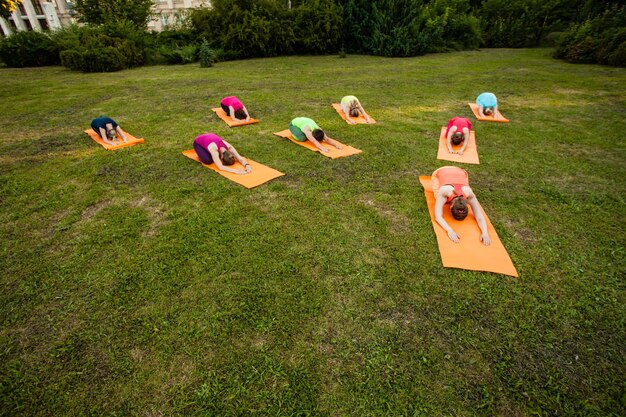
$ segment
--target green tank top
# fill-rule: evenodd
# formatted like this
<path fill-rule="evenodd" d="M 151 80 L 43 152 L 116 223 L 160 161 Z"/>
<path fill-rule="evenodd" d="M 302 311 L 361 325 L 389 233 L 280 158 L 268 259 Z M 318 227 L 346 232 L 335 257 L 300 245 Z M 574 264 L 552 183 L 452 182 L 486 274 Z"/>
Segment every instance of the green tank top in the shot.
<path fill-rule="evenodd" d="M 311 131 L 312 131 L 316 129 L 319 129 L 319 127 L 312 119 L 304 117 L 299 117 L 292 120 L 291 124 L 297 127 L 301 130 L 305 129 L 303 128 L 308 126 Z"/>
<path fill-rule="evenodd" d="M 347 107 L 353 101 L 359 102 L 358 101 L 358 100 L 355 96 L 349 95 L 351 96 L 346 96 L 342 98 L 341 103 Z"/>

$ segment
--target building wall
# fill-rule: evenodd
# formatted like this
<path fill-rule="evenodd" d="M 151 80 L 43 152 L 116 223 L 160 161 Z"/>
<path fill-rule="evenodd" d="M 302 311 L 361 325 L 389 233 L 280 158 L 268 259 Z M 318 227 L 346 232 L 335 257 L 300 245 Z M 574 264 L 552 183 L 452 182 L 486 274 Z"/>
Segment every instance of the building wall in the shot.
<path fill-rule="evenodd" d="M 154 18 L 148 25 L 148 29 L 158 31 L 162 31 L 166 26 L 175 25 L 181 23 L 185 16 L 186 11 L 193 8 L 210 6 L 210 0 L 155 0 L 155 4 L 153 8 Z"/>
<path fill-rule="evenodd" d="M 0 18 L 0 27 L 2 36 L 7 36 L 17 31 L 31 30 L 42 31 L 56 29 L 60 28 L 71 23 L 72 19 L 69 13 L 70 6 L 66 0 L 23 0 L 23 2 L 16 8 L 8 19 Z"/>
<path fill-rule="evenodd" d="M 38 31 L 58 29 L 75 22 L 70 13 L 72 6 L 71 0 L 23 0 L 22 4 L 17 8 L 8 19 L 0 18 L 0 35 L 7 36 L 17 31 L 34 30 Z M 187 10 L 193 8 L 210 6 L 210 0 L 155 0 L 153 9 L 154 17 L 148 24 L 148 29 L 159 31 L 167 26 L 174 25 L 181 22 Z"/>

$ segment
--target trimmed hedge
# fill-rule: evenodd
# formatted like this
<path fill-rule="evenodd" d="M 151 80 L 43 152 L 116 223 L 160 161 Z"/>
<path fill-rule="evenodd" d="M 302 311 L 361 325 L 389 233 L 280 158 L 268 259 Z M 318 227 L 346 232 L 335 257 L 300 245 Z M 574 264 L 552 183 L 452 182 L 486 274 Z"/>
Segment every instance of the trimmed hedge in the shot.
<path fill-rule="evenodd" d="M 119 50 L 113 47 L 109 46 L 97 49 L 69 50 L 60 53 L 62 65 L 73 70 L 77 70 L 85 72 L 112 72 L 127 68 L 126 59 Z"/>
<path fill-rule="evenodd" d="M 49 35 L 41 32 L 28 31 L 18 32 L 10 36 L 0 40 L 0 58 L 6 64 L 11 67 L 27 67 L 53 65 L 60 64 L 59 51 L 57 45 Z"/>
<path fill-rule="evenodd" d="M 86 72 L 111 72 L 143 65 L 146 61 L 145 54 L 145 33 L 124 23 L 97 27 L 84 27 L 74 26 L 55 32 L 53 38 L 61 51 L 60 56 L 61 64 L 69 69 Z"/>

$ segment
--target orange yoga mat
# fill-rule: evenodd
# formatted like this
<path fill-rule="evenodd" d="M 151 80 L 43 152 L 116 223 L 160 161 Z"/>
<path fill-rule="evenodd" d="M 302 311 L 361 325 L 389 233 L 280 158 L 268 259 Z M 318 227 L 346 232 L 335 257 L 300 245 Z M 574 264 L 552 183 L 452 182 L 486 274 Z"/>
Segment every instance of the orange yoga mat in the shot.
<path fill-rule="evenodd" d="M 445 134 L 448 127 L 442 127 L 441 129 L 437 159 L 470 164 L 479 164 L 475 135 L 474 130 L 470 131 L 470 135 L 469 142 L 462 156 L 456 153 L 452 154 L 449 153 L 447 147 L 447 138 Z M 452 144 L 452 149 L 457 151 L 462 147 L 462 143 L 458 145 Z"/>
<path fill-rule="evenodd" d="M 230 127 L 233 127 L 257 123 L 260 121 L 252 118 L 248 121 L 235 121 L 225 113 L 223 109 L 221 107 L 217 108 L 212 108 L 211 110 Z"/>
<path fill-rule="evenodd" d="M 498 119 L 493 119 L 495 118 L 491 116 L 485 117 L 481 117 L 478 109 L 478 105 L 475 103 L 467 103 L 470 107 L 476 118 L 480 121 L 486 121 L 495 122 L 508 123 L 509 119 L 504 118 L 504 117 L 500 112 L 498 109 Z"/>
<path fill-rule="evenodd" d="M 346 123 L 350 124 L 346 119 L 345 113 L 344 113 L 340 103 L 332 103 L 332 106 Z M 356 118 L 352 117 L 350 118 L 355 121 L 356 124 L 368 124 L 365 118 L 362 114 L 358 114 L 360 115 Z M 375 119 L 370 117 L 373 121 L 373 125 L 377 123 Z"/>
<path fill-rule="evenodd" d="M 446 231 L 436 222 L 434 213 L 435 197 L 432 191 L 431 176 L 420 176 L 420 181 L 423 186 L 432 224 L 435 232 L 442 261 L 444 267 L 491 272 L 518 277 L 518 274 L 508 254 L 486 214 L 485 217 L 491 242 L 490 246 L 485 246 L 479 239 L 481 234 L 470 207 L 468 205 L 470 211 L 466 219 L 462 221 L 455 220 L 452 216 L 448 207 L 444 207 L 443 214 L 444 218 L 453 230 L 457 232 L 461 238 L 460 243 L 454 243 L 448 236 Z"/>
<path fill-rule="evenodd" d="M 246 159 L 253 170 L 249 173 L 244 175 L 240 174 L 236 174 L 220 170 L 214 163 L 208 165 L 201 162 L 194 149 L 181 152 L 183 155 L 200 163 L 206 167 L 235 182 L 242 185 L 248 189 L 253 188 L 274 179 L 284 175 L 284 173 L 278 171 L 249 159 Z M 244 168 L 238 161 L 230 167 L 234 169 L 242 169 Z"/>
<path fill-rule="evenodd" d="M 338 149 L 331 145 L 322 145 L 330 150 L 327 152 L 320 152 L 309 140 L 303 141 L 298 141 L 293 138 L 290 130 L 289 129 L 274 133 L 274 135 L 288 139 L 293 142 L 308 149 L 321 154 L 329 158 L 334 159 L 353 155 L 361 153 L 362 151 L 347 145 L 342 144 L 344 149 Z"/>
<path fill-rule="evenodd" d="M 104 142 L 100 136 L 92 129 L 88 129 L 83 132 L 88 134 L 92 139 L 108 150 L 114 150 L 135 145 L 140 143 L 144 143 L 144 138 L 137 138 L 124 131 L 127 138 L 127 142 L 125 143 L 119 140 L 117 145 L 110 145 Z"/>

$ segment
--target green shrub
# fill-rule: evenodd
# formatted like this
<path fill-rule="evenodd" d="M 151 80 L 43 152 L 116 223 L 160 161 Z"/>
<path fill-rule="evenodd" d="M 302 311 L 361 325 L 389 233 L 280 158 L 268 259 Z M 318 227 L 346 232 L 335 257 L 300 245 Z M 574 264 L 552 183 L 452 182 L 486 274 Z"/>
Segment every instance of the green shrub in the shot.
<path fill-rule="evenodd" d="M 479 21 L 472 13 L 472 8 L 469 0 L 373 0 L 343 0 L 342 4 L 343 26 L 343 42 L 349 52 L 356 52 L 387 56 L 413 56 L 427 53 L 478 47 L 481 41 Z"/>
<path fill-rule="evenodd" d="M 615 50 L 608 55 L 607 64 L 615 66 L 626 67 L 626 42 L 622 42 Z"/>
<path fill-rule="evenodd" d="M 74 25 L 70 25 L 61 29 L 56 30 L 50 33 L 50 35 L 60 52 L 68 50 L 75 50 L 83 46 L 81 38 L 83 38 L 85 32 L 95 32 L 100 33 L 100 29 L 91 27 Z"/>
<path fill-rule="evenodd" d="M 57 46 L 50 36 L 44 33 L 32 31 L 19 32 L 0 40 L 0 59 L 10 67 L 24 67 L 37 66 L 56 65 L 60 63 L 59 52 Z"/>
<path fill-rule="evenodd" d="M 305 2 L 297 2 L 292 9 L 287 9 L 282 2 L 263 0 L 256 1 L 230 0 L 213 0 L 211 9 L 196 9 L 190 14 L 190 19 L 196 39 L 205 38 L 213 50 L 222 51 L 217 54 L 221 60 L 252 57 L 283 55 L 295 53 L 335 53 L 339 48 L 341 36 L 341 10 L 333 0 L 312 0 Z"/>
<path fill-rule="evenodd" d="M 588 19 L 582 23 L 572 25 L 558 43 L 554 56 L 575 63 L 597 63 L 618 66 L 626 66 L 626 6 L 617 6 L 606 9 L 601 15 Z"/>
<path fill-rule="evenodd" d="M 98 25 L 107 24 L 111 22 L 126 22 L 138 28 L 145 28 L 150 18 L 151 12 L 151 8 L 154 4 L 154 0 L 74 0 L 73 8 L 76 17 L 80 22 L 92 25 Z"/>
<path fill-rule="evenodd" d="M 190 45 L 196 43 L 196 37 L 191 29 L 181 29 L 175 30 L 171 29 L 167 29 L 157 33 L 157 40 L 159 45 L 163 45 L 174 46 L 180 47 Z"/>
<path fill-rule="evenodd" d="M 232 51 L 239 57 L 244 58 L 263 56 L 268 56 L 270 51 L 269 44 L 271 38 L 270 31 L 270 22 L 264 18 L 248 11 L 244 11 L 230 27 L 223 38 L 224 49 Z"/>
<path fill-rule="evenodd" d="M 83 55 L 78 51 L 73 49 L 65 50 L 60 52 L 60 56 L 61 64 L 65 67 L 74 70 L 78 71 L 82 70 L 83 66 Z"/>
<path fill-rule="evenodd" d="M 70 50 L 63 51 L 60 53 L 62 65 L 70 69 L 86 72 L 113 72 L 126 68 L 125 63 L 125 58 L 115 47 L 105 47 L 96 49 Z"/>
<path fill-rule="evenodd" d="M 317 54 L 324 53 L 334 53 L 340 48 L 341 42 L 342 17 L 340 8 L 331 0 L 315 0 L 304 4 L 294 9 L 294 15 L 291 22 L 286 24 L 294 27 L 295 37 L 295 51 L 299 53 L 313 53 Z"/>
<path fill-rule="evenodd" d="M 70 69 L 88 72 L 109 72 L 143 65 L 146 61 L 145 46 L 148 42 L 148 35 L 129 24 L 118 22 L 97 27 L 74 26 L 55 32 L 52 37 L 61 52 L 61 64 Z"/>
<path fill-rule="evenodd" d="M 200 60 L 200 66 L 204 68 L 211 67 L 213 66 L 216 60 L 216 53 L 211 47 L 207 40 L 203 40 L 198 52 L 199 62 Z"/>
<path fill-rule="evenodd" d="M 110 46 L 97 49 L 90 49 L 83 52 L 82 56 L 83 64 L 82 71 L 87 72 L 112 72 L 121 70 L 127 67 L 125 58 L 118 49 Z"/>
<path fill-rule="evenodd" d="M 194 45 L 191 45 L 178 48 L 172 48 L 165 46 L 161 46 L 158 51 L 161 56 L 164 63 L 171 64 L 185 64 L 197 61 L 197 54 L 198 48 Z"/>
<path fill-rule="evenodd" d="M 484 0 L 478 11 L 481 22 L 482 36 L 487 47 L 527 47 L 538 46 L 549 33 L 566 29 L 570 22 L 576 19 L 585 0 L 552 0 L 548 1 L 510 0 Z"/>

